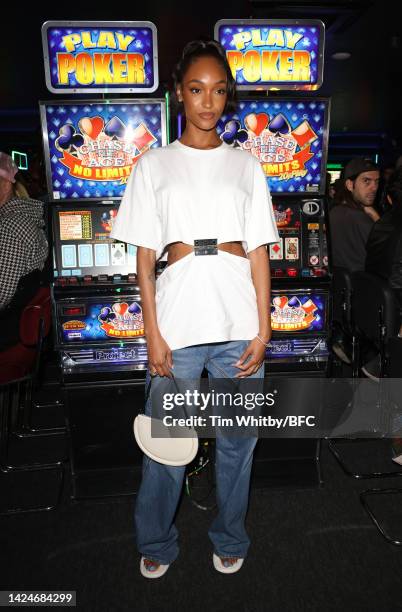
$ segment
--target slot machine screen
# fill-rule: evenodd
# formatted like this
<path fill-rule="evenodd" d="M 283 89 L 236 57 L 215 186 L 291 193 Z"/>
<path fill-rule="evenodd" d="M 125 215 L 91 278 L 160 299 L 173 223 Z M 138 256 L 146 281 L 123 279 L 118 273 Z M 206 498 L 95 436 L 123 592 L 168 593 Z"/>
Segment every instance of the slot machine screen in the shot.
<path fill-rule="evenodd" d="M 272 194 L 285 195 L 304 195 L 308 194 L 323 195 L 325 191 L 325 179 L 329 118 L 329 100 L 321 98 L 272 98 L 269 102 L 265 99 L 243 100 L 238 101 L 236 113 L 222 116 L 217 125 L 218 132 L 222 140 L 232 146 L 249 152 L 257 158 L 260 162 Z"/>
<path fill-rule="evenodd" d="M 84 206 L 82 201 L 77 209 L 60 205 L 55 207 L 54 223 L 55 277 L 78 277 L 89 276 L 110 275 L 136 273 L 136 246 L 119 242 L 109 237 L 119 207 L 113 203 Z"/>
<path fill-rule="evenodd" d="M 120 343 L 132 340 L 139 340 L 142 344 L 144 340 L 144 328 L 140 296 L 133 295 L 118 297 L 94 297 L 82 301 L 78 299 L 73 303 L 59 303 L 57 306 L 60 323 L 59 330 L 60 342 L 66 345 L 87 345 L 111 343 Z M 132 350 L 121 345 L 115 348 L 121 355 L 112 355 L 108 358 L 113 361 L 129 360 L 134 356 Z"/>
<path fill-rule="evenodd" d="M 327 304 L 328 295 L 317 291 L 308 292 L 300 290 L 273 290 L 271 304 L 271 322 L 272 332 L 276 335 L 281 335 L 308 332 L 325 332 Z"/>
<path fill-rule="evenodd" d="M 45 154 L 48 191 L 52 200 L 91 200 L 110 199 L 120 200 L 133 167 L 143 153 L 152 148 L 166 145 L 166 104 L 164 100 L 149 99 L 145 100 L 132 100 L 40 102 L 40 107 Z"/>
<path fill-rule="evenodd" d="M 269 360 L 275 359 L 296 360 L 307 358 L 324 359 L 328 356 L 328 348 L 326 342 L 326 332 L 329 295 L 323 291 L 295 289 L 297 290 L 272 290 L 271 315 L 272 337 L 267 350 L 266 355 Z"/>

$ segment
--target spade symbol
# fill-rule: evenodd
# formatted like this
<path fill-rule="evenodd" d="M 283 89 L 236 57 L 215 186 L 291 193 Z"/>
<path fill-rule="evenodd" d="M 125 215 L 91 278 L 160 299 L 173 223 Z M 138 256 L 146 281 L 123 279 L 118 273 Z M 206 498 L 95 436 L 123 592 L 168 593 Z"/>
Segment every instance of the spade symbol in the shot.
<path fill-rule="evenodd" d="M 298 298 L 295 296 L 293 296 L 289 301 L 288 303 L 290 307 L 296 308 L 300 306 L 300 302 Z"/>
<path fill-rule="evenodd" d="M 125 124 L 121 121 L 119 117 L 115 116 L 109 120 L 105 126 L 104 131 L 107 136 L 111 137 L 115 137 L 123 140 L 125 134 L 126 128 Z"/>
<path fill-rule="evenodd" d="M 272 132 L 277 134 L 288 134 L 291 130 L 288 122 L 285 116 L 281 112 L 272 119 L 268 125 L 268 129 Z"/>

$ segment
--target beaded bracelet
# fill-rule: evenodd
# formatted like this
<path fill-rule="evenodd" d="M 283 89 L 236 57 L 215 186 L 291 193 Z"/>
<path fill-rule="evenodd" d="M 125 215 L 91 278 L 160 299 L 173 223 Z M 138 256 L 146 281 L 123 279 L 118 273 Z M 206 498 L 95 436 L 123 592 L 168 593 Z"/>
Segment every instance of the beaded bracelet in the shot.
<path fill-rule="evenodd" d="M 257 334 L 256 337 L 265 347 L 268 347 L 269 345 L 269 343 L 265 343 L 261 337 Z"/>

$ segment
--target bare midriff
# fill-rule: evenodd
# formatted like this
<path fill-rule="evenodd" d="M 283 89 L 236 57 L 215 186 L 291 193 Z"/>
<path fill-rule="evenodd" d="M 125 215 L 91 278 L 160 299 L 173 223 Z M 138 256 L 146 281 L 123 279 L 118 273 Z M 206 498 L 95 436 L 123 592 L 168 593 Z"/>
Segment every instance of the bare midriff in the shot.
<path fill-rule="evenodd" d="M 178 261 L 190 253 L 194 251 L 194 247 L 186 243 L 180 242 L 170 243 L 167 248 L 168 254 L 168 266 Z M 218 250 L 226 251 L 226 252 L 236 256 L 247 258 L 247 256 L 242 245 L 242 242 L 238 241 L 233 241 L 229 242 L 221 243 L 217 245 Z"/>

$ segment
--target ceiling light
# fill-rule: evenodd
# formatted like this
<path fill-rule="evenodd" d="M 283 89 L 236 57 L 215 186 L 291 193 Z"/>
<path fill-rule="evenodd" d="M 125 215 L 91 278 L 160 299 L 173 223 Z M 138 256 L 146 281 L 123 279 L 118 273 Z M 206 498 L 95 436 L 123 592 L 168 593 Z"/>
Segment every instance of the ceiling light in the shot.
<path fill-rule="evenodd" d="M 346 60 L 351 58 L 351 53 L 349 52 L 336 52 L 331 55 L 331 58 L 337 60 Z"/>

